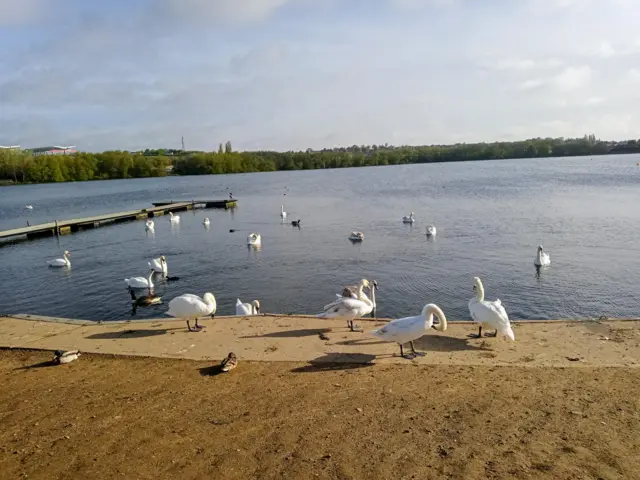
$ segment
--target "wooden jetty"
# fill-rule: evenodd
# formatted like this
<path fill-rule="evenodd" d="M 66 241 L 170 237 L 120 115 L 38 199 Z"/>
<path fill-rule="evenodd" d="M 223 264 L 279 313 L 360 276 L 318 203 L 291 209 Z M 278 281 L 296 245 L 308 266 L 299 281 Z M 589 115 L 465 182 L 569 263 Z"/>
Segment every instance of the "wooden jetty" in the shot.
<path fill-rule="evenodd" d="M 225 208 L 236 207 L 237 199 L 229 200 L 202 200 L 182 202 L 162 202 L 154 203 L 152 208 L 107 214 L 77 219 L 65 220 L 56 220 L 52 222 L 24 227 L 4 231 L 0 231 L 0 240 L 18 237 L 35 238 L 60 235 L 91 229 L 106 225 L 161 216 L 173 212 L 191 210 L 197 205 L 203 205 L 207 208 Z"/>

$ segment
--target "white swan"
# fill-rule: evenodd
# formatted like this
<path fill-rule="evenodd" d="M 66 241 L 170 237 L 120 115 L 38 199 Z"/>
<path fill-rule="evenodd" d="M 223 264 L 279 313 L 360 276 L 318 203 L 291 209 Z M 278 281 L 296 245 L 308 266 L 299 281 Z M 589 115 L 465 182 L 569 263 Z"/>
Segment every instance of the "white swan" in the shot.
<path fill-rule="evenodd" d="M 414 213 L 415 212 L 410 212 L 412 213 L 408 216 L 404 216 L 402 217 L 403 223 L 406 223 L 411 224 L 415 222 Z"/>
<path fill-rule="evenodd" d="M 352 241 L 356 242 L 363 241 L 364 239 L 364 235 L 362 232 L 354 231 L 349 235 L 349 239 Z"/>
<path fill-rule="evenodd" d="M 29 210 L 33 210 L 33 206 L 31 205 L 25 205 L 25 207 L 24 208 Z"/>
<path fill-rule="evenodd" d="M 209 218 L 205 218 L 203 221 L 203 225 L 206 227 L 209 227 L 210 226 L 210 222 Z"/>
<path fill-rule="evenodd" d="M 258 300 L 254 300 L 250 303 L 243 303 L 237 298 L 236 307 L 236 315 L 242 315 L 246 316 L 255 315 L 260 315 L 260 304 Z"/>
<path fill-rule="evenodd" d="M 176 215 L 173 214 L 173 212 L 169 212 L 170 218 L 171 223 L 179 223 L 180 221 L 180 216 Z"/>
<path fill-rule="evenodd" d="M 534 260 L 534 265 L 539 267 L 542 266 L 546 266 L 550 265 L 550 258 L 549 254 L 545 253 L 541 244 L 538 247 L 536 256 Z"/>
<path fill-rule="evenodd" d="M 189 331 L 200 331 L 203 327 L 198 324 L 198 317 L 203 316 L 209 316 L 214 317 L 217 309 L 216 299 L 212 293 L 205 293 L 202 298 L 192 294 L 184 294 L 169 301 L 169 308 L 166 314 L 179 318 L 185 318 Z M 190 318 L 195 318 L 195 326 L 192 328 L 189 321 Z"/>
<path fill-rule="evenodd" d="M 148 219 L 145 224 L 145 229 L 149 231 L 153 231 L 154 229 L 154 221 L 150 219 Z"/>
<path fill-rule="evenodd" d="M 425 354 L 421 352 L 416 352 L 413 341 L 423 336 L 431 327 L 441 332 L 447 329 L 447 321 L 445 316 L 441 309 L 435 304 L 426 304 L 423 309 L 421 315 L 393 320 L 380 329 L 374 330 L 369 333 L 383 340 L 399 343 L 400 349 L 400 356 L 410 359 Z M 405 355 L 403 349 L 403 345 L 409 342 L 412 350 L 411 355 Z M 433 319 L 434 315 L 438 317 L 439 323 L 434 325 Z"/>
<path fill-rule="evenodd" d="M 363 289 L 366 287 L 371 288 L 368 280 L 363 279 L 358 286 L 357 298 L 347 297 L 341 297 L 329 304 L 323 306 L 323 312 L 315 317 L 321 318 L 343 318 L 347 319 L 347 324 L 351 331 L 359 331 L 353 322 L 354 319 L 362 317 L 368 314 L 374 309 L 374 303 L 363 295 Z"/>
<path fill-rule="evenodd" d="M 350 285 L 343 288 L 342 294 L 335 294 L 339 299 L 343 297 L 356 299 L 361 300 L 368 302 L 369 299 L 365 292 L 359 288 L 361 283 L 362 285 L 365 280 L 366 279 L 362 279 L 358 285 Z M 375 299 L 375 291 L 378 287 L 377 281 L 373 280 L 374 281 L 369 282 L 369 289 L 372 294 L 371 302 L 374 310 L 377 307 Z"/>
<path fill-rule="evenodd" d="M 474 277 L 474 289 L 476 296 L 471 299 L 468 304 L 470 313 L 473 320 L 480 325 L 477 338 L 481 338 L 482 328 L 495 328 L 496 332 L 493 336 L 497 336 L 499 331 L 506 338 L 514 341 L 515 337 L 506 311 L 502 305 L 500 300 L 488 301 L 484 301 L 484 288 L 480 278 Z"/>
<path fill-rule="evenodd" d="M 261 238 L 260 234 L 254 233 L 252 233 L 248 235 L 247 240 L 247 244 L 250 245 L 261 245 Z"/>
<path fill-rule="evenodd" d="M 141 277 L 133 277 L 125 279 L 124 280 L 128 287 L 134 289 L 152 289 L 154 286 L 152 279 L 154 272 L 152 268 L 149 273 L 147 278 Z"/>
<path fill-rule="evenodd" d="M 147 264 L 154 272 L 164 274 L 162 275 L 166 277 L 168 273 L 168 267 L 165 256 L 163 254 L 161 257 L 153 259 Z"/>
<path fill-rule="evenodd" d="M 285 206 L 281 205 L 281 211 L 280 215 L 283 220 L 286 219 L 287 215 L 287 212 L 284 211 L 284 207 Z"/>
<path fill-rule="evenodd" d="M 47 264 L 51 267 L 69 267 L 72 265 L 71 264 L 68 257 L 70 256 L 70 252 L 65 250 L 62 258 L 55 259 L 47 261 Z"/>
<path fill-rule="evenodd" d="M 436 227 L 433 225 L 428 225 L 426 228 L 426 232 L 427 236 L 435 236 L 436 234 Z"/>

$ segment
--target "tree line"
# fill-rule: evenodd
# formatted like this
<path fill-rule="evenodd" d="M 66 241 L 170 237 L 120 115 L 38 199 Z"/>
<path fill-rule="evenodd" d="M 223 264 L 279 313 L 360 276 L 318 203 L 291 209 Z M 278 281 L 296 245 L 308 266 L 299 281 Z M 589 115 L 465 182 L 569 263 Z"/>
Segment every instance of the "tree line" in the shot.
<path fill-rule="evenodd" d="M 537 138 L 522 141 L 447 145 L 415 146 L 369 145 L 293 152 L 259 151 L 234 152 L 229 141 L 213 152 L 186 151 L 171 149 L 147 150 L 137 152 L 109 151 L 98 153 L 83 152 L 63 155 L 34 155 L 27 150 L 0 149 L 0 181 L 7 183 L 36 183 L 150 177 L 164 176 L 169 174 L 190 175 L 237 173 L 332 168 L 498 159 L 510 159 L 613 154 L 640 153 L 640 140 L 614 141 L 597 140 L 594 135 L 586 135 L 581 138 Z"/>

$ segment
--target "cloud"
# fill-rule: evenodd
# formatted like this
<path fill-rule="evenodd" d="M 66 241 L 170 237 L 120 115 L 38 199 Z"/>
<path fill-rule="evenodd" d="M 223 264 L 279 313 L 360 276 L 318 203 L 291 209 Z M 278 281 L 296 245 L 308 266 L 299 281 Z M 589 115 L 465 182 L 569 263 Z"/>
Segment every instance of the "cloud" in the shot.
<path fill-rule="evenodd" d="M 568 67 L 553 79 L 553 85 L 558 89 L 564 91 L 578 89 L 588 85 L 591 80 L 592 74 L 591 68 L 588 66 L 582 66 L 578 67 Z"/>

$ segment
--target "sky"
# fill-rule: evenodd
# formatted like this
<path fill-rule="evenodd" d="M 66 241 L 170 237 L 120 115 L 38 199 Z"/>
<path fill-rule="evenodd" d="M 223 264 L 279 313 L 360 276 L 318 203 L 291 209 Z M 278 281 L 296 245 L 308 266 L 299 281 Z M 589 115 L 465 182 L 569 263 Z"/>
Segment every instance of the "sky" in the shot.
<path fill-rule="evenodd" d="M 236 149 L 301 150 L 365 144 L 419 145 L 485 141 L 508 141 L 536 137 L 576 137 L 593 132 L 598 138 L 616 140 L 640 137 L 640 3 L 636 0 L 0 0 L 0 145 L 75 145 L 81 150 L 179 148 L 182 135 L 187 149 L 214 150 L 228 139 Z"/>

